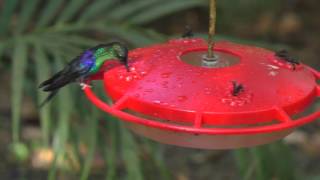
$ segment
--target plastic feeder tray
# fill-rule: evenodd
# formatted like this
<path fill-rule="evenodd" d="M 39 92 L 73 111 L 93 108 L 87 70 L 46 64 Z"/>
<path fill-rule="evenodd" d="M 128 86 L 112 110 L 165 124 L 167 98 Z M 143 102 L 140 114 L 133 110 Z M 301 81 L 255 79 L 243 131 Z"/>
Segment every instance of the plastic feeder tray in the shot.
<path fill-rule="evenodd" d="M 103 80 L 106 93 L 110 96 L 114 103 L 110 105 L 99 99 L 93 92 L 91 88 L 84 88 L 85 94 L 92 103 L 104 111 L 125 121 L 128 127 L 138 134 L 148 137 L 159 142 L 181 146 L 206 149 L 229 149 L 254 146 L 271 142 L 286 136 L 296 128 L 315 120 L 320 117 L 320 111 L 318 110 L 306 116 L 297 118 L 292 117 L 308 108 L 320 95 L 320 87 L 316 82 L 320 77 L 320 73 L 303 64 L 294 65 L 276 57 L 272 51 L 256 47 L 236 44 L 229 42 L 216 42 L 214 51 L 219 56 L 221 67 L 210 68 L 201 66 L 201 56 L 207 52 L 207 43 L 201 39 L 176 39 L 164 44 L 155 45 L 130 51 L 129 56 L 131 71 L 127 72 L 123 66 L 116 66 L 110 69 L 107 62 L 104 70 L 94 77 L 99 80 Z M 233 82 L 243 85 L 243 89 L 235 94 Z"/>

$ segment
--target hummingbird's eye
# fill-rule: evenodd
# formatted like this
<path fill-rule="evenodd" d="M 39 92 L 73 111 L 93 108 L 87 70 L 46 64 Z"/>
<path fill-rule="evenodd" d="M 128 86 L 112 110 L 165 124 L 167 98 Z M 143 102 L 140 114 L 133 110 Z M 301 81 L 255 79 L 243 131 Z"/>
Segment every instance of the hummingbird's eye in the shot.
<path fill-rule="evenodd" d="M 123 54 L 122 54 L 118 52 L 117 51 L 116 56 L 121 59 L 122 58 L 124 58 Z"/>
<path fill-rule="evenodd" d="M 115 48 L 115 53 L 117 57 L 121 58 L 125 56 L 125 54 L 122 49 L 117 48 L 116 50 Z"/>
<path fill-rule="evenodd" d="M 114 55 L 118 58 L 122 60 L 125 60 L 127 57 L 128 52 L 126 48 L 126 47 L 123 46 L 119 44 L 114 44 L 112 47 Z"/>

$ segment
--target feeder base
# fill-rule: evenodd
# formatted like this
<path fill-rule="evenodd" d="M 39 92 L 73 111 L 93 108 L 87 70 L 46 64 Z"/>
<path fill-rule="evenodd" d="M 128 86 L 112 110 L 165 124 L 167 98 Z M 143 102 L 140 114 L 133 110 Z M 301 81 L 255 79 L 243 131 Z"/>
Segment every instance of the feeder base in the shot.
<path fill-rule="evenodd" d="M 178 146 L 191 148 L 202 149 L 221 150 L 242 148 L 246 148 L 260 145 L 267 144 L 272 142 L 283 138 L 290 134 L 294 129 L 283 131 L 269 133 L 265 133 L 252 135 L 253 134 L 243 135 L 208 135 L 181 133 L 157 129 L 148 127 L 141 125 L 130 123 L 124 123 L 127 127 L 137 134 L 165 144 L 175 145 Z"/>

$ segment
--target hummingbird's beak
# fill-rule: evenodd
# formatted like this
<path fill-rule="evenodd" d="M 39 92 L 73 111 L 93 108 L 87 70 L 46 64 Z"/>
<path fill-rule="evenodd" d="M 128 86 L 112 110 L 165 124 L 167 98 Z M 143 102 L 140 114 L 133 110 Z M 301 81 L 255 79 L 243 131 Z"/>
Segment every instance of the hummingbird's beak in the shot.
<path fill-rule="evenodd" d="M 127 72 L 130 72 L 130 69 L 128 64 L 124 65 L 126 66 Z"/>
<path fill-rule="evenodd" d="M 128 62 L 128 57 L 126 57 L 128 56 L 124 57 L 122 62 L 123 62 L 126 68 L 127 72 L 130 72 L 130 68 Z"/>
<path fill-rule="evenodd" d="M 128 62 L 128 50 L 126 46 L 122 45 L 121 47 L 121 51 L 119 51 L 121 52 L 117 51 L 118 57 L 122 64 L 126 66 L 125 67 L 128 73 L 129 71 L 130 73 L 130 70 Z"/>

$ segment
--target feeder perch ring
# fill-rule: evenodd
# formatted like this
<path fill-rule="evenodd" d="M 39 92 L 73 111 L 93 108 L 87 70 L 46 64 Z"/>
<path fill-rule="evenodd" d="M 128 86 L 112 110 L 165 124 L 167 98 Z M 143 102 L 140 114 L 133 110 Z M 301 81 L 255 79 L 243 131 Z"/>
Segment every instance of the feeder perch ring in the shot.
<path fill-rule="evenodd" d="M 108 113 L 125 121 L 128 127 L 137 133 L 163 143 L 172 144 L 180 146 L 207 149 L 229 149 L 254 146 L 271 142 L 284 137 L 289 134 L 296 128 L 313 121 L 320 117 L 320 111 L 316 111 L 308 115 L 296 119 L 292 117 L 308 108 L 320 95 L 320 86 L 316 83 L 320 78 L 319 72 L 305 65 L 301 64 L 294 70 L 288 65 L 275 57 L 273 52 L 265 49 L 226 42 L 217 42 L 214 48 L 215 52 L 228 61 L 228 66 L 222 66 L 218 68 L 210 68 L 193 65 L 183 60 L 188 58 L 192 60 L 202 56 L 207 50 L 207 44 L 203 39 L 175 39 L 166 43 L 144 48 L 140 48 L 130 51 L 129 56 L 131 71 L 127 73 L 124 67 L 118 66 L 110 69 L 109 64 L 105 63 L 105 68 L 92 79 L 95 80 L 103 80 L 106 92 L 114 102 L 112 106 L 99 99 L 90 88 L 85 88 L 84 91 L 88 99 L 99 108 Z M 232 96 L 232 81 L 237 81 L 243 85 L 243 90 L 236 96 Z"/>

